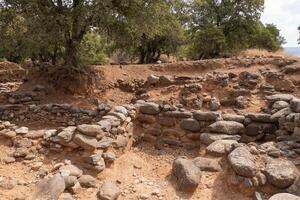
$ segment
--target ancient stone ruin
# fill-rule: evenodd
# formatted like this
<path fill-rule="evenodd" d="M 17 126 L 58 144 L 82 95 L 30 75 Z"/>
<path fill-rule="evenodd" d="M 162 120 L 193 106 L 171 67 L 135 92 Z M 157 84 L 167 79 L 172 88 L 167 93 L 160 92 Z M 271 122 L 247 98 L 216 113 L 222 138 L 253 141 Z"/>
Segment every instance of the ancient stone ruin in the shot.
<path fill-rule="evenodd" d="M 118 104 L 96 101 L 94 108 L 85 108 L 67 103 L 52 103 L 40 98 L 47 93 L 47 86 L 35 85 L 29 90 L 18 92 L 11 92 L 6 81 L 1 88 L 0 120 L 1 148 L 6 149 L 1 154 L 1 169 L 25 170 L 25 174 L 34 174 L 34 179 L 24 181 L 22 176 L 8 177 L 0 168 L 0 199 L 81 199 L 88 198 L 104 200 L 127 199 L 201 199 L 204 189 L 211 196 L 202 199 L 254 199 L 259 200 L 268 199 L 273 200 L 282 199 L 289 200 L 300 199 L 300 178 L 299 174 L 300 156 L 300 112 L 299 83 L 286 75 L 296 71 L 291 66 L 298 61 L 285 59 L 269 58 L 245 58 L 222 60 L 213 72 L 206 72 L 202 66 L 207 66 L 211 62 L 184 64 L 190 69 L 200 68 L 205 72 L 200 75 L 155 75 L 157 65 L 152 66 L 153 73 L 148 75 L 146 79 L 117 80 L 111 88 L 132 94 L 131 101 Z M 150 171 L 164 168 L 163 164 L 168 168 L 162 184 L 150 181 L 137 174 L 144 169 Z M 120 159 L 130 160 L 128 152 L 141 152 L 146 159 L 144 165 L 133 159 L 130 170 L 125 163 L 117 163 Z M 166 69 L 171 74 L 174 66 L 167 64 L 159 67 Z M 243 71 L 229 71 L 236 66 Z M 227 65 L 232 66 L 228 71 L 222 71 Z M 257 71 L 249 70 L 254 66 L 259 66 Z M 169 95 L 178 94 L 177 99 Z M 159 90 L 159 96 L 152 95 Z M 22 192 L 15 194 L 19 187 Z M 117 167 L 118 173 L 112 173 Z M 265 69 L 261 66 L 271 65 Z M 211 192 L 218 187 L 216 193 Z M 159 160 L 156 165 L 155 157 Z"/>

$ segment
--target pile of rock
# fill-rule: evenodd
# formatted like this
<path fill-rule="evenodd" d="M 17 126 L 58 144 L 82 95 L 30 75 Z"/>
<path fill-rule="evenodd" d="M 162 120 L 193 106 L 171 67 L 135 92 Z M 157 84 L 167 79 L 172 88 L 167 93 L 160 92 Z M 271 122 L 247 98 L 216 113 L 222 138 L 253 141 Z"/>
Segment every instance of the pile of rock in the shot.
<path fill-rule="evenodd" d="M 0 115 L 2 120 L 7 120 L 16 122 L 20 121 L 25 122 L 31 122 L 38 121 L 48 123 L 58 124 L 65 125 L 73 125 L 85 123 L 90 123 L 95 122 L 100 119 L 104 115 L 110 111 L 111 107 L 107 105 L 99 107 L 94 110 L 90 110 L 84 109 L 68 104 L 43 104 L 39 105 L 33 104 L 28 105 L 26 104 L 7 104 L 0 106 Z"/>
<path fill-rule="evenodd" d="M 59 172 L 53 175 L 50 175 L 46 178 L 42 180 L 37 183 L 35 189 L 32 199 L 42 200 L 43 199 L 67 199 L 72 200 L 76 199 L 71 195 L 75 195 L 78 193 L 84 188 L 96 188 L 97 186 L 95 178 L 89 175 L 83 175 L 83 171 L 71 164 L 66 165 L 62 165 L 58 170 Z M 99 187 L 97 195 L 100 200 L 116 200 L 121 193 L 119 187 L 114 182 L 106 181 Z"/>
<path fill-rule="evenodd" d="M 0 123 L 0 136 L 4 137 L 11 140 L 13 144 L 13 152 L 5 159 L 6 163 L 15 162 L 16 158 L 18 160 L 26 159 L 24 160 L 34 159 L 37 153 L 47 153 L 48 151 L 61 152 L 66 148 L 70 150 L 78 149 L 88 153 L 81 158 L 86 168 L 95 170 L 100 173 L 104 168 L 115 160 L 116 156 L 114 153 L 114 149 L 125 148 L 132 135 L 133 129 L 132 118 L 135 118 L 135 110 L 133 106 L 127 105 L 115 107 L 96 124 L 83 124 L 76 126 L 70 126 L 62 128 L 43 130 L 30 130 L 26 127 L 19 127 L 6 121 Z"/>

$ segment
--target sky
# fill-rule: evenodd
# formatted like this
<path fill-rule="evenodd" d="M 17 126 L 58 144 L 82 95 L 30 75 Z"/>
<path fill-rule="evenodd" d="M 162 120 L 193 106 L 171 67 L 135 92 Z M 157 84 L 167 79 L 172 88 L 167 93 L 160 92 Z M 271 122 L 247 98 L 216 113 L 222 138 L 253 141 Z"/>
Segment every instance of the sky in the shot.
<path fill-rule="evenodd" d="M 265 10 L 262 16 L 262 21 L 265 23 L 273 23 L 277 25 L 277 26 L 281 31 L 281 33 L 285 38 L 287 42 L 284 46 L 287 47 L 294 47 L 299 46 L 297 40 L 298 39 L 300 35 L 297 29 L 297 28 L 300 24 L 300 0 L 265 0 Z"/>

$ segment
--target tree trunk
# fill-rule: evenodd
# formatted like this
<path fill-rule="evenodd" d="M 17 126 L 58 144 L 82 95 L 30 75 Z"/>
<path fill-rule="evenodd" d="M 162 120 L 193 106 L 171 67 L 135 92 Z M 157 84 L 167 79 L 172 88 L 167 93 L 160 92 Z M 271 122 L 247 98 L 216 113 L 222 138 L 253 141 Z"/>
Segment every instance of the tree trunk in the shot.
<path fill-rule="evenodd" d="M 146 53 L 143 48 L 144 47 L 140 47 L 139 50 L 139 64 L 144 64 L 145 62 Z"/>
<path fill-rule="evenodd" d="M 66 46 L 65 64 L 67 66 L 79 67 L 78 66 L 77 56 L 78 50 L 78 44 L 80 43 L 73 41 L 73 39 L 71 39 L 67 41 Z"/>

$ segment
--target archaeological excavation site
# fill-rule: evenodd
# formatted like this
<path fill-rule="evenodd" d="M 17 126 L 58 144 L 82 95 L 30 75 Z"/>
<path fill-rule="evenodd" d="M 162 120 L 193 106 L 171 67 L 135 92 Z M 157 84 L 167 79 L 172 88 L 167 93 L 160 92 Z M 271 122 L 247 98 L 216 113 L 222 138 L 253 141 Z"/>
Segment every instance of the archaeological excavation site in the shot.
<path fill-rule="evenodd" d="M 47 83 L 52 77 L 38 76 L 46 67 L 21 66 L 8 62 L 0 63 L 0 181 L 0 200 L 98 200 L 241 200 L 298 200 L 300 193 L 300 178 L 299 174 L 300 154 L 300 60 L 278 56 L 240 57 L 160 64 L 95 66 L 91 67 L 89 76 L 94 78 L 95 84 L 84 92 L 71 93 L 75 90 L 82 91 L 81 87 L 69 89 L 69 83 L 62 83 L 59 88 Z"/>

